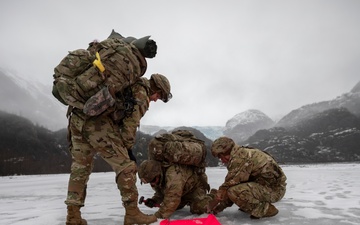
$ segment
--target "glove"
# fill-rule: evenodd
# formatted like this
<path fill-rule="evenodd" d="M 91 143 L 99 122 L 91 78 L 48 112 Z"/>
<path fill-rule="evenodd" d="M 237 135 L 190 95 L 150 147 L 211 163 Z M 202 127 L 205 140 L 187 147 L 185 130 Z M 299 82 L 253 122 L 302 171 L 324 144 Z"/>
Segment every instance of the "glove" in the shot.
<path fill-rule="evenodd" d="M 206 207 L 206 212 L 209 213 L 213 213 L 213 209 L 218 205 L 219 201 L 215 199 L 214 199 L 210 201 L 209 201 L 207 206 Z"/>
<path fill-rule="evenodd" d="M 159 219 L 165 219 L 161 214 L 161 212 L 160 214 L 158 210 L 154 215 Z M 170 224 L 170 221 L 169 222 Z"/>
<path fill-rule="evenodd" d="M 144 203 L 147 207 L 152 208 L 153 208 L 156 203 L 155 200 L 154 200 L 150 198 L 149 198 L 145 201 L 144 202 Z"/>
<path fill-rule="evenodd" d="M 223 211 L 226 207 L 224 204 L 221 203 L 217 205 L 212 211 L 213 214 L 215 215 Z"/>
<path fill-rule="evenodd" d="M 136 158 L 133 154 L 131 149 L 126 150 L 128 151 L 128 153 L 130 160 L 134 161 L 136 163 L 137 162 Z"/>

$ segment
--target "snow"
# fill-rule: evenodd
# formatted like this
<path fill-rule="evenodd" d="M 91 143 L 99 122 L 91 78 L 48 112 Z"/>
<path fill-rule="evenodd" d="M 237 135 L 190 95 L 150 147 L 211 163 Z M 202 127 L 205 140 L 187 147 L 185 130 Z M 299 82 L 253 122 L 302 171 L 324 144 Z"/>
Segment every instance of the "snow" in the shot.
<path fill-rule="evenodd" d="M 343 224 L 350 225 L 360 224 L 360 194 L 359 190 L 360 184 L 360 163 L 348 163 L 346 164 L 287 165 L 282 166 L 288 178 L 287 192 L 283 199 L 274 205 L 279 209 L 279 213 L 276 217 L 251 220 L 248 215 L 238 210 L 235 205 L 216 216 L 222 225 L 282 224 L 286 225 L 301 224 L 334 224 L 339 225 Z M 7 225 L 56 225 L 65 224 L 66 208 L 64 201 L 66 197 L 68 174 L 51 175 L 11 176 L 0 177 L 0 225 Z M 121 203 L 121 199 L 115 183 L 114 172 L 106 173 L 93 173 L 90 178 L 87 194 L 86 205 L 82 210 L 83 217 L 87 220 L 89 225 L 108 225 L 123 224 L 124 210 Z M 223 166 L 215 168 L 207 168 L 207 173 L 209 177 L 209 182 L 212 188 L 217 188 L 223 181 L 227 171 Z M 188 206 L 183 209 L 175 212 L 171 219 L 181 219 L 202 218 L 208 215 L 191 215 Z M 138 184 L 139 196 L 151 197 L 153 192 L 149 185 L 142 185 Z M 144 213 L 150 214 L 155 212 L 156 208 L 150 209 L 143 205 L 138 205 Z M 160 224 L 160 220 L 152 224 L 156 225 Z"/>
<path fill-rule="evenodd" d="M 239 124 L 243 124 L 243 125 L 256 122 L 259 121 L 268 119 L 270 120 L 264 113 L 258 110 L 254 109 L 250 109 L 241 113 L 236 114 L 234 117 L 227 121 L 226 125 L 227 129 L 231 129 L 233 128 Z"/>

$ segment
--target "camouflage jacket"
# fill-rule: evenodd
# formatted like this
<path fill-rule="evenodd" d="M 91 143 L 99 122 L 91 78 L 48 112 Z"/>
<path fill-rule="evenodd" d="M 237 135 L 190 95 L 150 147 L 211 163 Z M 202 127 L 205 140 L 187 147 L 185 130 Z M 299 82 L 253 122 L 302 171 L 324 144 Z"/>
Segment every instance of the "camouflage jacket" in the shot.
<path fill-rule="evenodd" d="M 128 149 L 132 149 L 135 142 L 136 135 L 136 131 L 140 124 L 140 121 L 148 109 L 150 101 L 149 99 L 150 91 L 150 83 L 148 79 L 143 77 L 133 85 L 131 87 L 132 92 L 136 102 L 136 105 L 134 106 L 134 110 L 130 116 L 126 117 L 122 120 L 122 124 L 120 130 L 124 146 Z"/>
<path fill-rule="evenodd" d="M 226 190 L 231 187 L 238 184 L 248 182 L 256 182 L 269 187 L 276 187 L 282 185 L 286 185 L 286 177 L 282 170 L 272 156 L 258 149 L 251 148 L 235 145 L 235 147 L 231 150 L 229 162 L 227 166 L 228 172 L 225 178 L 225 181 L 219 188 L 218 198 L 224 199 L 226 194 Z"/>
<path fill-rule="evenodd" d="M 178 206 L 182 203 L 181 200 L 182 196 L 192 192 L 198 188 L 205 188 L 200 177 L 202 175 L 198 175 L 195 170 L 194 167 L 185 165 L 176 164 L 172 164 L 172 165 L 164 169 L 160 184 L 158 186 L 154 186 L 155 193 L 152 198 L 156 203 L 161 204 L 160 208 L 156 213 L 158 217 L 163 218 L 168 218 L 177 210 Z M 195 202 L 198 199 L 194 199 Z"/>

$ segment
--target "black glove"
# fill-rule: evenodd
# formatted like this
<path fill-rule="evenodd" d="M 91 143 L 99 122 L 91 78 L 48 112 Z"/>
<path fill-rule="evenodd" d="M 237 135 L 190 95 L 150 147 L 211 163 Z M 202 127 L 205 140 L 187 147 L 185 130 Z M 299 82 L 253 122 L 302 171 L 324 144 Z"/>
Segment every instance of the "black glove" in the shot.
<path fill-rule="evenodd" d="M 145 202 L 144 200 L 145 205 L 150 208 L 153 208 L 156 203 L 155 200 L 154 200 L 150 198 L 148 198 Z"/>
<path fill-rule="evenodd" d="M 128 151 L 128 153 L 130 160 L 134 161 L 136 163 L 137 162 L 136 158 L 133 154 L 131 149 L 126 150 Z"/>

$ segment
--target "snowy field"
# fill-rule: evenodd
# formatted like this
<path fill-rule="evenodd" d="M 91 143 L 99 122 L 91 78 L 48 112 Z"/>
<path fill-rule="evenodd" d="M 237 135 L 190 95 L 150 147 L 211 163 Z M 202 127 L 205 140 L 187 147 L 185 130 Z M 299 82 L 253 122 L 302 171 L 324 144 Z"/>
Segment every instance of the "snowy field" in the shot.
<path fill-rule="evenodd" d="M 360 164 L 322 164 L 318 165 L 292 165 L 282 166 L 288 178 L 287 192 L 283 200 L 275 204 L 280 212 L 276 217 L 257 220 L 251 220 L 248 215 L 240 211 L 234 206 L 217 215 L 219 222 L 223 225 L 256 224 L 282 224 L 286 225 L 297 224 L 324 224 L 328 225 L 333 224 L 339 225 L 344 224 L 360 225 Z M 52 175 L 16 176 L 0 177 L 0 225 L 56 225 L 65 224 L 66 208 L 64 203 L 67 187 L 68 174 Z M 124 210 L 121 204 L 120 196 L 114 181 L 114 172 L 96 173 L 91 175 L 88 187 L 86 205 L 82 210 L 83 217 L 87 220 L 89 225 L 116 225 L 123 224 Z M 211 187 L 217 188 L 222 182 L 227 171 L 223 168 L 208 168 L 207 172 Z M 188 206 L 181 210 L 174 213 L 171 219 L 186 219 L 206 217 L 208 215 L 191 215 Z M 151 197 L 153 192 L 149 185 L 142 185 L 138 183 L 139 196 Z M 139 209 L 148 214 L 154 213 L 156 209 L 151 209 L 141 204 Z M 159 221 L 153 225 L 159 225 Z"/>

